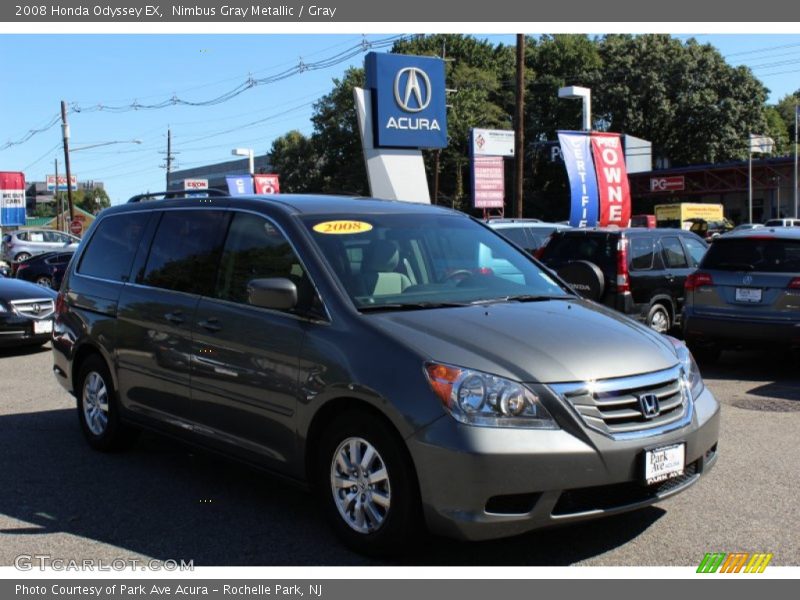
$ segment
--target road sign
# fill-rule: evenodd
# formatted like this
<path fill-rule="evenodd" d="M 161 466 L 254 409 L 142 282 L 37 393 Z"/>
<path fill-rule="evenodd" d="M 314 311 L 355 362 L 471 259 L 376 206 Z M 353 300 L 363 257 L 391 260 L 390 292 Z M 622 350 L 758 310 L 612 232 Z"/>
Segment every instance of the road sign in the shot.
<path fill-rule="evenodd" d="M 80 236 L 83 232 L 83 222 L 75 217 L 70 223 L 69 227 L 70 231 L 73 235 Z"/>

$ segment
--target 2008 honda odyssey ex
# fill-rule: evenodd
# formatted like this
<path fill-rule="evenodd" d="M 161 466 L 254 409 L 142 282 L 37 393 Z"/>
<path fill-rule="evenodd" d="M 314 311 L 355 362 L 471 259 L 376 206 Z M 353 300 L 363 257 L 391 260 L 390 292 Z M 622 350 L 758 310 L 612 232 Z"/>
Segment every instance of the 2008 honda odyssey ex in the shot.
<path fill-rule="evenodd" d="M 54 371 L 61 384 L 76 396 L 81 427 L 89 443 L 100 451 L 121 448 L 141 426 L 180 436 L 308 484 L 319 496 L 333 527 L 347 544 L 363 552 L 394 552 L 423 528 L 460 539 L 482 540 L 643 507 L 687 488 L 715 463 L 720 409 L 683 343 L 656 333 L 607 308 L 581 298 L 533 258 L 474 219 L 451 210 L 413 203 L 317 196 L 228 197 L 212 195 L 206 198 L 141 199 L 103 211 L 81 244 L 60 289 L 53 337 Z"/>

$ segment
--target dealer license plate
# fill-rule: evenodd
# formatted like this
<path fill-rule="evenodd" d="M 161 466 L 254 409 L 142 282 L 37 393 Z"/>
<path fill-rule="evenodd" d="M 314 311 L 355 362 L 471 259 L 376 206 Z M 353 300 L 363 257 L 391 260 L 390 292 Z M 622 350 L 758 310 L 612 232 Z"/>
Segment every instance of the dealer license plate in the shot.
<path fill-rule="evenodd" d="M 659 482 L 679 476 L 684 473 L 685 461 L 685 444 L 681 443 L 676 445 L 647 450 L 645 454 L 645 478 L 648 485 Z"/>
<path fill-rule="evenodd" d="M 736 288 L 735 295 L 736 301 L 741 302 L 760 303 L 762 298 L 762 290 L 757 288 Z"/>
<path fill-rule="evenodd" d="M 40 321 L 33 321 L 33 330 L 34 334 L 52 333 L 53 328 L 53 324 L 52 320 L 44 320 Z"/>

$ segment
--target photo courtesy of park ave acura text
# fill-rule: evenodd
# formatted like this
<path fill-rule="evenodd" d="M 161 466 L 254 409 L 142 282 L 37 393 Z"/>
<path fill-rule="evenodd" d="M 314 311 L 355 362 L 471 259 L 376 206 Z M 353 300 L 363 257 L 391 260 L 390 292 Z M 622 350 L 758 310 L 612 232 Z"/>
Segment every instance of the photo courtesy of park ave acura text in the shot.
<path fill-rule="evenodd" d="M 3 33 L 0 36 L 4 93 L 0 96 L 0 567 L 45 591 L 15 592 L 18 595 L 60 595 L 36 573 L 191 574 L 198 567 L 682 567 L 680 577 L 768 579 L 800 565 L 800 216 L 798 215 L 798 121 L 800 120 L 800 33 Z M 105 18 L 144 17 L 147 9 L 177 17 L 290 17 L 340 20 L 336 5 L 79 7 Z M 243 595 L 323 596 L 322 582 L 259 581 Z M 114 596 L 101 579 L 62 594 Z M 19 23 L 46 22 L 30 4 Z"/>

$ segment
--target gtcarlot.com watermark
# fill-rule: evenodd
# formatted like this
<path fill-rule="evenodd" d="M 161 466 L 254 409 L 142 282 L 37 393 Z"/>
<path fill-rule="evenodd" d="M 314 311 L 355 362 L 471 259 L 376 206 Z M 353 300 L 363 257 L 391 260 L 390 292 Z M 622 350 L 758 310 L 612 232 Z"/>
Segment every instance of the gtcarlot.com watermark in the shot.
<path fill-rule="evenodd" d="M 128 570 L 141 571 L 194 571 L 194 560 L 190 561 L 166 559 L 167 560 L 127 558 L 99 559 L 87 559 L 62 558 L 46 554 L 22 554 L 15 557 L 14 566 L 17 570 L 24 571 L 38 570 L 71 571 L 124 571 Z"/>

